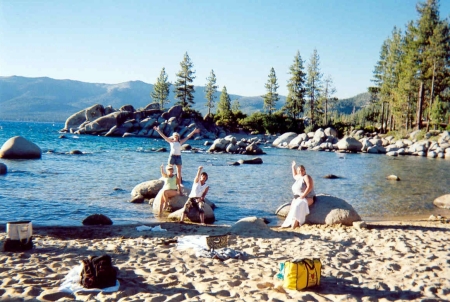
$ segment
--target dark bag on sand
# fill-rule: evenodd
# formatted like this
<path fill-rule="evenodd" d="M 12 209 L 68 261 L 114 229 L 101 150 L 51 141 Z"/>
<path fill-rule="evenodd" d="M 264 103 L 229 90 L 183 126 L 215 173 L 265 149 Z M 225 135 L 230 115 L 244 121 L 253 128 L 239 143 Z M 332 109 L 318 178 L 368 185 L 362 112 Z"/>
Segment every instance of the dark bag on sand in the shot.
<path fill-rule="evenodd" d="M 19 221 L 17 222 L 7 222 L 6 229 L 7 236 L 3 245 L 3 251 L 8 251 L 19 252 L 32 249 L 33 248 L 32 235 L 32 225 L 31 221 Z"/>
<path fill-rule="evenodd" d="M 97 257 L 92 256 L 87 259 L 83 259 L 82 262 L 83 268 L 81 274 L 81 278 L 80 282 L 83 287 L 88 288 L 105 288 L 117 285 L 116 284 L 117 276 L 117 270 L 112 264 L 111 257 L 106 254 L 101 256 Z"/>

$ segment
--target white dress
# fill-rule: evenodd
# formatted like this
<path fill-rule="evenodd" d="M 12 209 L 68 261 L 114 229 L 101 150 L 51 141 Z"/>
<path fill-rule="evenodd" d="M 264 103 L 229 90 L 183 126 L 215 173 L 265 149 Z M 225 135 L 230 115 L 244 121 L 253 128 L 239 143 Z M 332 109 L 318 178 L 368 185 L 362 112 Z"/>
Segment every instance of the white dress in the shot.
<path fill-rule="evenodd" d="M 286 218 L 281 227 L 285 228 L 289 227 L 294 224 L 296 219 L 300 225 L 304 224 L 306 219 L 306 215 L 310 214 L 308 203 L 306 198 L 297 197 L 292 200 L 289 212 Z M 301 189 L 305 186 L 304 182 L 303 177 L 299 177 L 293 185 L 292 188 L 294 195 L 300 195 L 303 193 Z"/>

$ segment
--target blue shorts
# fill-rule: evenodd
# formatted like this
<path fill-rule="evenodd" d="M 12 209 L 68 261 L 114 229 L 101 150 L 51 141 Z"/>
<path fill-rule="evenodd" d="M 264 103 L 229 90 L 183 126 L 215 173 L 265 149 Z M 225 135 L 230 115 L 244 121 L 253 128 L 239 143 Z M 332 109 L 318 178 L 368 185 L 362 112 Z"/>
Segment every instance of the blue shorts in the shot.
<path fill-rule="evenodd" d="M 170 155 L 169 158 L 168 163 L 172 165 L 182 165 L 182 162 L 181 155 Z"/>

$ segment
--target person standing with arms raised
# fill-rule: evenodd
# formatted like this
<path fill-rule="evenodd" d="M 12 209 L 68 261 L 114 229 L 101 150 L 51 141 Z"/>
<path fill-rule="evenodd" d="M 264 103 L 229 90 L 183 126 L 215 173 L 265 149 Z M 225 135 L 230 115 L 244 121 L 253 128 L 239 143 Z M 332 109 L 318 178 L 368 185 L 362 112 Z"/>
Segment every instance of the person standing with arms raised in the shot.
<path fill-rule="evenodd" d="M 177 170 L 177 177 L 180 183 L 182 182 L 182 175 L 181 177 L 182 170 L 181 147 L 185 142 L 195 134 L 200 132 L 200 129 L 196 128 L 183 139 L 180 140 L 180 135 L 176 132 L 173 133 L 171 137 L 165 136 L 163 132 L 156 126 L 154 126 L 153 129 L 158 132 L 163 139 L 170 144 L 170 153 L 168 161 L 168 165 L 175 165 Z"/>

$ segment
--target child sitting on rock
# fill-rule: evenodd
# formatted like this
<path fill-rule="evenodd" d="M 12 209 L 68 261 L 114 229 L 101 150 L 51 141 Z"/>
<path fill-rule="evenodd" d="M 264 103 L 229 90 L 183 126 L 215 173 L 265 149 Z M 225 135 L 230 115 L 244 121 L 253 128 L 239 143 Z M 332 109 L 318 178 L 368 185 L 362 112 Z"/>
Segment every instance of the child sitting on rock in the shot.
<path fill-rule="evenodd" d="M 199 166 L 196 177 L 195 177 L 193 186 L 189 195 L 189 198 L 185 204 L 180 218 L 180 222 L 183 222 L 186 213 L 187 215 L 192 206 L 199 210 L 199 213 L 201 224 L 204 224 L 204 200 L 207 193 L 209 189 L 209 187 L 206 183 L 208 176 L 207 172 L 202 172 L 203 167 Z"/>

